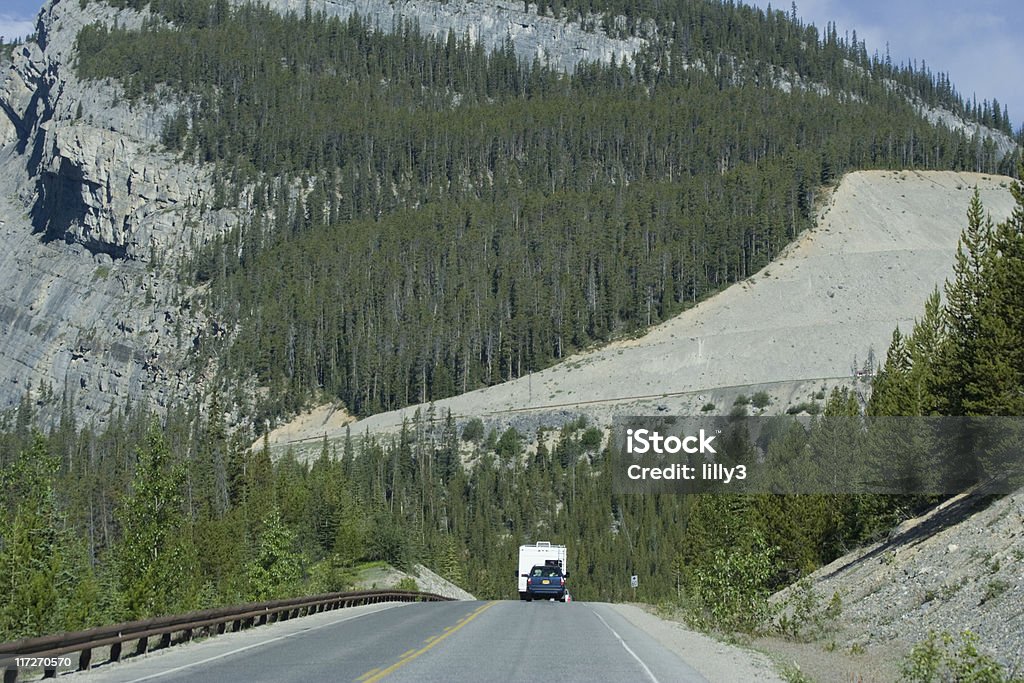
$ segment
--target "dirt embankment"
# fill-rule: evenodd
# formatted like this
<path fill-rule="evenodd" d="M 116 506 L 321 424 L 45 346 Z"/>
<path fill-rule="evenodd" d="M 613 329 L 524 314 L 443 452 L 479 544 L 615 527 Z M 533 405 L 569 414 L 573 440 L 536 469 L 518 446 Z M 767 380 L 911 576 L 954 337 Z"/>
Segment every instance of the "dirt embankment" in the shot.
<path fill-rule="evenodd" d="M 979 650 L 1019 676 L 1024 666 L 1024 490 L 998 499 L 966 495 L 956 496 L 923 516 L 905 522 L 893 530 L 886 540 L 855 551 L 816 571 L 809 577 L 816 593 L 826 599 L 838 592 L 843 610 L 834 624 L 835 631 L 809 644 L 766 639 L 758 645 L 774 653 L 780 660 L 795 662 L 815 680 L 896 681 L 909 650 L 932 632 L 951 634 L 959 647 L 961 633 L 968 630 L 978 637 Z M 794 589 L 788 589 L 775 598 L 783 601 Z"/>

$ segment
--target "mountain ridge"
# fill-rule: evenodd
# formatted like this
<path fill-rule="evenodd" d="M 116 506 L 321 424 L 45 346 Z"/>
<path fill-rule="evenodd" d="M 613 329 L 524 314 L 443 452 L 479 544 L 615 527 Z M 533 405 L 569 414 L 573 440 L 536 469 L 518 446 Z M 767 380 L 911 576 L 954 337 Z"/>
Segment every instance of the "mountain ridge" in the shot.
<path fill-rule="evenodd" d="M 203 310 L 203 290 L 183 284 L 175 269 L 203 245 L 238 226 L 245 207 L 230 210 L 217 200 L 213 165 L 192 163 L 160 149 L 164 125 L 186 105 L 170 92 L 148 101 L 128 101 L 116 80 L 82 80 L 75 75 L 76 41 L 79 29 L 94 23 L 136 29 L 155 19 L 152 11 L 94 3 L 50 2 L 42 8 L 38 20 L 37 41 L 16 47 L 0 90 L 0 185 L 6 200 L 4 244 L 11 274 L 0 289 L 7 292 L 3 315 L 8 324 L 0 365 L 5 381 L 0 389 L 0 406 L 15 406 L 30 387 L 49 396 L 52 410 L 66 396 L 79 418 L 105 420 L 128 401 L 147 403 L 158 408 L 206 394 L 217 366 L 195 367 L 193 351 L 235 333 L 231 325 Z M 544 54 L 560 68 L 572 69 L 583 51 L 587 57 L 628 62 L 657 31 L 654 25 L 630 29 L 636 34 L 616 39 L 569 21 L 518 9 L 517 4 L 497 3 L 500 18 L 480 27 L 476 37 L 495 48 L 511 37 L 521 58 Z M 332 12 L 371 15 L 383 27 L 402 12 L 437 36 L 448 30 L 466 33 L 492 5 L 485 3 L 376 3 L 368 0 L 346 3 L 323 0 L 308 7 Z M 270 5 L 280 12 L 305 11 L 306 3 L 283 0 Z M 48 273 L 33 274 L 30 287 L 24 285 L 36 262 L 56 259 Z M 614 20 L 616 33 L 629 33 Z"/>

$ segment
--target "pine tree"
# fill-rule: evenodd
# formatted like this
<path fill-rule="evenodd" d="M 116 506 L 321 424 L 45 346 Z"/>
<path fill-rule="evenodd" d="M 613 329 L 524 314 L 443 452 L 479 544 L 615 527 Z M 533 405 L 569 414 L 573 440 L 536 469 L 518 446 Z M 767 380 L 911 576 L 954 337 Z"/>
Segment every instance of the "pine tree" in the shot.
<path fill-rule="evenodd" d="M 55 483 L 60 462 L 50 451 L 43 436 L 35 433 L 30 446 L 19 454 L 15 462 L 0 471 L 0 490 L 18 502 L 14 510 L 0 510 L 0 593 L 6 597 L 0 604 L 0 639 L 7 641 L 64 630 L 72 626 L 86 626 L 96 619 L 97 599 L 95 581 L 77 542 L 58 510 Z"/>
<path fill-rule="evenodd" d="M 984 356 L 991 351 L 981 347 L 981 328 L 983 311 L 989 307 L 986 297 L 990 296 L 988 279 L 991 266 L 992 220 L 985 215 L 977 187 L 972 196 L 967 215 L 968 223 L 960 238 L 955 259 L 953 280 L 946 283 L 946 319 L 948 326 L 948 335 L 940 355 L 936 358 L 938 379 L 945 402 L 945 412 L 956 415 L 970 414 L 979 409 L 989 379 L 979 375 Z"/>
<path fill-rule="evenodd" d="M 113 552 L 116 569 L 117 592 L 113 597 L 118 615 L 129 619 L 188 610 L 195 607 L 200 592 L 195 582 L 199 579 L 194 545 L 191 541 L 191 526 L 184 512 L 184 462 L 175 459 L 165 443 L 160 425 L 153 423 L 144 445 L 140 447 L 130 492 L 118 512 L 123 535 Z"/>

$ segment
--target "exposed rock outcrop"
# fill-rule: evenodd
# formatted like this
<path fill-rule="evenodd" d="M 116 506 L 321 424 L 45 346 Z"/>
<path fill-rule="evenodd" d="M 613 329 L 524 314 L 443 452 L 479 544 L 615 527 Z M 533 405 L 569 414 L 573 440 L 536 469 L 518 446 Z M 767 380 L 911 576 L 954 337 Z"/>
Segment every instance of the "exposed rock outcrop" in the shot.
<path fill-rule="evenodd" d="M 0 85 L 0 299 L 0 409 L 15 404 L 31 386 L 34 396 L 70 397 L 80 418 L 99 420 L 128 401 L 158 408 L 191 395 L 197 384 L 196 371 L 188 366 L 189 353 L 211 327 L 191 306 L 187 292 L 178 292 L 172 275 L 175 261 L 233 221 L 231 214 L 210 212 L 204 205 L 211 172 L 185 163 L 158 150 L 163 120 L 176 109 L 175 103 L 130 107 L 115 84 L 79 81 L 74 71 L 75 43 L 80 27 L 95 22 L 135 27 L 145 15 L 129 11 L 118 11 L 103 4 L 55 0 L 40 10 L 36 41 L 17 47 Z"/>
<path fill-rule="evenodd" d="M 452 0 L 445 2 L 426 0 L 397 0 L 390 2 L 373 0 L 268 0 L 268 6 L 282 13 L 291 11 L 301 16 L 308 6 L 311 11 L 344 18 L 357 14 L 382 30 L 389 31 L 404 21 L 417 25 L 424 34 L 442 38 L 451 31 L 460 38 L 465 36 L 489 49 L 500 49 L 510 40 L 519 59 L 530 61 L 536 58 L 559 70 L 572 71 L 581 61 L 631 63 L 635 54 L 646 44 L 646 40 L 635 37 L 623 39 L 610 38 L 600 27 L 601 19 L 597 17 L 571 17 L 582 22 L 537 15 L 535 3 L 530 5 L 530 11 L 525 11 L 526 3 L 503 0 Z M 653 35 L 654 29 L 651 24 L 646 32 Z M 239 4 L 247 0 L 235 0 Z"/>

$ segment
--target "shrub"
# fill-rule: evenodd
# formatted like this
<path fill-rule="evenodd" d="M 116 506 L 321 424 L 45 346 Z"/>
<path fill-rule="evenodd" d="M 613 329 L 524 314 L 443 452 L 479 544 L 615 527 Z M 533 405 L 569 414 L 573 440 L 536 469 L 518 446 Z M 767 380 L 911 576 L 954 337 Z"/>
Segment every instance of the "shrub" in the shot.
<path fill-rule="evenodd" d="M 785 412 L 790 415 L 795 415 L 802 412 L 806 412 L 811 415 L 818 415 L 821 411 L 821 405 L 813 401 L 808 402 L 802 402 L 798 404 L 789 406 Z"/>
<path fill-rule="evenodd" d="M 756 531 L 749 549 L 720 548 L 715 551 L 712 561 L 706 565 L 695 570 L 693 616 L 696 622 L 727 632 L 759 633 L 769 623 L 773 608 L 768 601 L 771 590 L 771 582 L 776 573 L 778 548 L 768 546 Z"/>
<path fill-rule="evenodd" d="M 406 576 L 399 581 L 396 586 L 396 590 L 415 591 L 420 591 L 419 587 L 417 583 L 413 578 Z"/>
<path fill-rule="evenodd" d="M 930 631 L 928 637 L 914 646 L 904 662 L 902 673 L 903 680 L 913 683 L 930 683 L 942 681 L 970 681 L 974 683 L 1019 683 L 1022 679 L 1010 674 L 996 661 L 978 650 L 978 636 L 969 630 L 965 630 L 960 634 L 958 647 L 952 635 L 947 632 L 938 633 Z"/>
<path fill-rule="evenodd" d="M 464 441 L 471 442 L 478 442 L 484 437 L 485 429 L 483 422 L 480 418 L 473 418 L 464 426 L 461 437 Z"/>
<path fill-rule="evenodd" d="M 803 642 L 807 642 L 821 638 L 834 630 L 835 623 L 842 611 L 842 602 L 838 592 L 834 593 L 827 604 L 822 605 L 822 596 L 815 591 L 811 582 L 805 578 L 799 581 L 792 587 L 788 596 L 782 604 L 782 612 L 775 626 L 781 634 L 789 638 Z"/>

